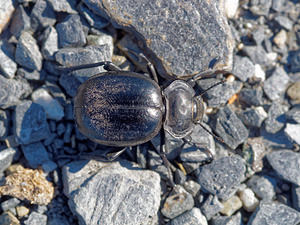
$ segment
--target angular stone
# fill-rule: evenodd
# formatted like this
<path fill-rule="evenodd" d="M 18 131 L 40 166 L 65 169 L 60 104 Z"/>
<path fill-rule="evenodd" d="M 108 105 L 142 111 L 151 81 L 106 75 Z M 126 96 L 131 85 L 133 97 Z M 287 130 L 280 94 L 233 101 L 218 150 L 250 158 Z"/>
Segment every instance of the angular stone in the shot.
<path fill-rule="evenodd" d="M 213 218 L 212 221 L 212 225 L 241 225 L 243 224 L 242 219 L 241 213 L 239 212 L 234 215 L 232 216 L 218 216 Z"/>
<path fill-rule="evenodd" d="M 284 113 L 287 112 L 288 108 L 288 107 L 284 105 L 277 101 L 275 102 L 273 102 L 273 103 L 269 109 L 268 113 L 268 117 L 265 121 L 265 130 L 268 132 L 273 134 L 278 132 L 279 131 L 284 127 L 286 120 Z"/>
<path fill-rule="evenodd" d="M 15 110 L 14 121 L 14 133 L 19 140 L 21 144 L 28 144 L 36 142 L 45 139 L 49 136 L 50 132 L 46 118 L 46 114 L 43 108 L 39 105 L 30 101 L 25 101 L 17 106 Z"/>
<path fill-rule="evenodd" d="M 33 211 L 29 216 L 24 222 L 25 225 L 33 225 L 37 224 L 42 225 L 47 225 L 47 216 L 43 214 L 38 213 Z"/>
<path fill-rule="evenodd" d="M 160 178 L 158 174 L 152 171 L 146 170 L 142 170 L 126 161 L 110 163 L 105 163 L 92 160 L 87 161 L 75 161 L 65 166 L 63 170 L 64 193 L 68 196 L 69 200 L 68 202 L 71 210 L 78 218 L 80 224 L 142 224 L 158 224 L 157 214 L 160 204 Z"/>
<path fill-rule="evenodd" d="M 218 70 L 231 70 L 233 41 L 229 27 L 224 14 L 223 1 L 197 1 L 193 0 L 185 1 L 182 5 L 175 2 L 156 1 L 155 3 L 147 1 L 112 1 L 102 4 L 98 1 L 94 0 L 85 0 L 84 3 L 93 11 L 99 15 L 104 17 L 112 22 L 114 26 L 124 29 L 132 33 L 138 38 L 146 56 L 153 61 L 160 75 L 167 77 L 170 76 L 181 78 L 206 71 L 213 66 Z"/>
<path fill-rule="evenodd" d="M 225 200 L 229 198 L 234 194 L 237 189 L 238 185 L 242 182 L 244 178 L 244 174 L 246 170 L 244 160 L 236 155 L 231 157 L 225 157 L 215 160 L 211 163 L 207 165 L 202 166 L 199 174 L 197 174 L 197 180 L 203 189 L 212 194 L 217 196 L 221 199 Z"/>
<path fill-rule="evenodd" d="M 57 52 L 58 48 L 58 35 L 54 27 L 47 27 L 43 34 L 45 37 L 44 41 L 43 42 L 41 51 L 45 59 L 50 60 L 54 60 L 54 53 Z"/>
<path fill-rule="evenodd" d="M 12 0 L 6 0 L 8 1 L 3 1 L 1 2 L 0 13 L 0 35 L 8 23 L 14 11 L 14 5 Z"/>
<path fill-rule="evenodd" d="M 259 128 L 264 120 L 266 119 L 268 115 L 267 114 L 264 110 L 263 107 L 259 106 L 260 107 L 253 108 L 249 108 L 240 113 L 239 116 L 244 124 L 251 127 L 255 127 Z"/>
<path fill-rule="evenodd" d="M 84 33 L 82 24 L 78 15 L 70 15 L 66 17 L 64 21 L 56 25 L 56 29 L 58 34 L 59 45 L 61 48 L 68 47 L 77 47 L 85 45 L 86 41 L 85 35 Z"/>
<path fill-rule="evenodd" d="M 205 216 L 207 220 L 209 220 L 219 213 L 223 208 L 223 207 L 222 203 L 218 200 L 218 197 L 213 195 L 209 195 L 208 197 L 201 206 L 200 208 L 202 212 Z"/>
<path fill-rule="evenodd" d="M 243 48 L 243 52 L 249 57 L 254 64 L 266 65 L 270 62 L 268 62 L 267 54 L 263 47 L 260 45 L 256 46 L 246 46 Z"/>
<path fill-rule="evenodd" d="M 219 212 L 222 213 L 223 215 L 230 216 L 234 214 L 234 213 L 242 207 L 242 203 L 240 199 L 235 195 L 234 195 L 224 202 L 223 203 L 223 209 Z"/>
<path fill-rule="evenodd" d="M 247 79 L 253 76 L 255 71 L 255 69 L 254 65 L 250 60 L 248 57 L 244 57 L 236 56 L 234 58 L 233 68 L 232 73 L 242 81 L 244 82 L 248 80 Z"/>
<path fill-rule="evenodd" d="M 28 80 L 44 80 L 46 75 L 45 71 L 30 70 L 20 67 L 17 72 L 17 75 L 24 78 Z"/>
<path fill-rule="evenodd" d="M 47 152 L 45 148 L 41 142 L 37 142 L 27 145 L 22 145 L 22 150 L 25 157 L 31 168 L 35 168 L 34 169 L 43 164 L 44 162 L 49 161 L 49 157 Z"/>
<path fill-rule="evenodd" d="M 246 104 L 248 106 L 253 106 L 251 105 L 258 106 L 259 106 L 263 104 L 263 92 L 261 87 L 257 87 L 259 88 L 244 88 L 240 91 L 239 96 L 239 100 Z"/>
<path fill-rule="evenodd" d="M 300 213 L 293 209 L 285 205 L 279 203 L 271 202 L 261 202 L 259 206 L 256 210 L 251 216 L 249 221 L 248 221 L 247 225 L 255 225 L 270 224 L 291 225 L 297 225 L 300 221 Z"/>
<path fill-rule="evenodd" d="M 300 103 L 300 81 L 298 81 L 296 82 L 289 87 L 287 91 L 287 94 L 290 98 L 291 99 L 297 102 L 298 103 Z"/>
<path fill-rule="evenodd" d="M 247 188 L 239 192 L 239 196 L 243 204 L 243 208 L 248 212 L 253 212 L 258 205 L 259 204 L 259 200 L 256 198 L 254 192 L 249 188 Z"/>
<path fill-rule="evenodd" d="M 287 112 L 285 114 L 287 120 L 291 122 L 300 124 L 300 105 L 297 105 L 295 106 Z"/>
<path fill-rule="evenodd" d="M 74 1 L 64 0 L 48 0 L 48 1 L 54 10 L 54 11 L 59 12 L 63 12 L 71 14 L 77 14 L 76 10 L 73 10 L 77 7 L 76 6 Z"/>
<path fill-rule="evenodd" d="M 194 208 L 189 211 L 186 212 L 177 217 L 170 221 L 170 225 L 208 225 L 207 220 L 203 214 L 201 212 L 199 208 L 194 207 Z"/>
<path fill-rule="evenodd" d="M 8 149 L 1 150 L 0 153 L 0 173 L 2 173 L 12 164 L 14 156 L 17 154 L 17 150 L 13 148 L 6 148 Z"/>
<path fill-rule="evenodd" d="M 3 75 L 8 78 L 13 78 L 17 69 L 17 65 L 14 61 L 14 57 L 12 51 L 9 50 L 10 45 L 9 47 L 8 43 L 0 41 L 0 71 L 3 72 Z"/>
<path fill-rule="evenodd" d="M 37 0 L 31 12 L 30 19 L 31 17 L 31 27 L 35 30 L 42 28 L 46 28 L 48 26 L 52 26 L 55 24 L 56 20 L 56 16 L 54 11 L 49 2 L 45 0 Z"/>
<path fill-rule="evenodd" d="M 299 174 L 300 162 L 300 153 L 291 151 L 292 150 L 278 150 L 280 151 L 275 151 L 268 154 L 267 157 L 268 161 L 272 167 L 281 178 L 285 180 L 293 183 L 297 185 L 300 185 L 300 178 Z"/>
<path fill-rule="evenodd" d="M 254 40 L 257 45 L 261 45 L 261 44 L 265 38 L 265 32 L 266 28 L 262 26 L 259 26 L 257 29 L 252 32 L 252 36 Z"/>
<path fill-rule="evenodd" d="M 244 142 L 247 138 L 249 133 L 247 129 L 241 121 L 230 107 L 226 106 L 226 107 L 220 109 L 216 115 L 215 120 L 212 121 L 212 128 L 222 139 L 224 141 L 226 145 L 232 149 L 234 149 L 239 145 Z"/>
<path fill-rule="evenodd" d="M 266 80 L 264 81 L 264 85 L 263 87 L 265 92 L 269 99 L 273 100 L 272 101 L 280 99 L 284 93 L 286 89 L 289 82 L 289 77 L 282 67 L 277 67 L 270 77 Z"/>
<path fill-rule="evenodd" d="M 30 94 L 31 90 L 30 86 L 26 80 L 23 80 L 7 79 L 0 75 L 0 108 L 6 109 L 7 108 L 15 105 L 19 103 L 21 98 L 26 97 Z"/>
<path fill-rule="evenodd" d="M 288 17 L 280 15 L 276 16 L 274 19 L 279 25 L 288 30 L 291 30 L 293 26 L 293 21 L 291 21 Z"/>
<path fill-rule="evenodd" d="M 284 131 L 287 136 L 293 141 L 299 145 L 300 145 L 300 124 L 292 124 L 288 123 L 287 122 L 286 127 Z"/>
<path fill-rule="evenodd" d="M 20 35 L 23 30 L 28 30 L 31 28 L 30 23 L 30 18 L 25 11 L 22 5 L 19 5 L 15 12 L 14 11 L 14 16 L 12 19 L 10 27 L 10 32 L 17 38 L 19 38 Z"/>
<path fill-rule="evenodd" d="M 0 140 L 4 139 L 7 135 L 8 131 L 9 118 L 8 117 L 9 114 L 7 112 L 0 110 Z"/>
<path fill-rule="evenodd" d="M 290 62 L 291 72 L 300 72 L 300 50 L 296 51 L 290 52 Z"/>
<path fill-rule="evenodd" d="M 36 41 L 32 36 L 30 33 L 25 31 L 24 33 L 23 31 L 20 37 L 16 48 L 15 59 L 17 63 L 26 68 L 33 70 L 41 70 L 42 66 L 42 56 L 39 50 L 39 46 L 38 46 Z"/>
<path fill-rule="evenodd" d="M 267 16 L 269 12 L 270 6 L 271 8 L 272 1 L 266 0 L 251 0 L 250 8 L 251 12 L 257 15 L 262 15 Z"/>

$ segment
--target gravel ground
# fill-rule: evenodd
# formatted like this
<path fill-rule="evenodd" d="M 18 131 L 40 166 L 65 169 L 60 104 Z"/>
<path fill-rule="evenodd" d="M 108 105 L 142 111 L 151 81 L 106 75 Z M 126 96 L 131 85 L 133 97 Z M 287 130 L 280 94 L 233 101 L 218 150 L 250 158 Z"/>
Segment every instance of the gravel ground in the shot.
<path fill-rule="evenodd" d="M 300 225 L 300 3 L 296 0 L 225 0 L 225 8 L 223 0 L 197 1 L 151 1 L 39 0 L 0 0 L 0 203 L 0 224 L 52 225 L 101 224 L 238 225 L 244 224 L 251 225 Z M 203 74 L 202 78 L 194 81 L 194 90 L 199 94 L 221 80 L 227 81 L 203 93 L 205 112 L 202 125 L 193 125 L 190 134 L 182 138 L 176 138 L 166 131 L 164 139 L 160 133 L 146 143 L 126 148 L 124 153 L 113 162 L 105 162 L 98 160 L 104 152 L 116 152 L 116 148 L 97 144 L 80 133 L 74 120 L 73 100 L 79 86 L 92 76 L 105 71 L 103 67 L 86 68 L 69 72 L 59 70 L 59 66 L 68 67 L 106 61 L 111 61 L 123 70 L 137 72 L 147 76 L 147 62 L 136 57 L 141 52 L 153 63 L 159 75 L 159 83 L 163 89 L 174 79 L 189 79 L 196 74 Z M 159 154 L 163 145 L 166 152 L 175 186 L 170 185 L 170 175 Z M 214 159 L 209 162 L 208 148 Z"/>

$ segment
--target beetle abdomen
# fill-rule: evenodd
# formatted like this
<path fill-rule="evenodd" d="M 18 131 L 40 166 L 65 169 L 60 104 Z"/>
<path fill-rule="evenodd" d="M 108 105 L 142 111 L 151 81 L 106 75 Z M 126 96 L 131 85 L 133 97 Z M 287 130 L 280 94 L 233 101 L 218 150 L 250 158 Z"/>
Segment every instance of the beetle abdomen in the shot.
<path fill-rule="evenodd" d="M 161 128 L 163 113 L 163 104 L 159 86 L 152 80 L 142 75 L 130 72 L 106 72 L 92 77 L 80 86 L 75 101 L 75 113 L 76 121 L 80 131 L 89 138 L 101 144 L 113 146 L 131 146 L 146 142 L 155 136 Z"/>

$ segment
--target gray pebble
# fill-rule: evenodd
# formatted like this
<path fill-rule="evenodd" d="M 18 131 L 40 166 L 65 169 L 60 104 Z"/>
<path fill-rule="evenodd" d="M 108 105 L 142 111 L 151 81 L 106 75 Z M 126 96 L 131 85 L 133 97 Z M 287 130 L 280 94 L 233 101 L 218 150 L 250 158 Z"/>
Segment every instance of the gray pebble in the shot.
<path fill-rule="evenodd" d="M 267 159 L 270 164 L 272 167 L 281 178 L 285 180 L 293 183 L 297 185 L 300 185 L 300 178 L 299 174 L 300 162 L 300 153 L 291 151 L 292 150 L 279 150 L 281 151 L 276 151 L 272 152 L 267 155 Z"/>
<path fill-rule="evenodd" d="M 43 108 L 39 105 L 30 101 L 25 101 L 17 106 L 15 110 L 14 121 L 14 132 L 16 136 L 22 144 L 28 144 L 36 142 L 47 138 L 50 133 L 48 124 L 46 118 L 46 114 Z"/>
<path fill-rule="evenodd" d="M 297 105 L 295 106 L 287 112 L 285 114 L 287 121 L 290 121 L 291 122 L 300 124 L 300 105 Z"/>
<path fill-rule="evenodd" d="M 265 38 L 265 32 L 266 28 L 262 26 L 259 26 L 257 29 L 252 32 L 252 37 L 254 40 L 256 44 L 257 45 L 261 45 L 263 41 Z"/>
<path fill-rule="evenodd" d="M 264 85 L 263 87 L 265 92 L 269 99 L 273 100 L 272 101 L 280 99 L 284 93 L 288 85 L 289 81 L 289 77 L 282 67 L 276 67 L 275 71 L 272 74 L 268 79 L 264 81 Z"/>
<path fill-rule="evenodd" d="M 270 6 L 271 8 L 272 1 L 266 0 L 251 0 L 250 7 L 251 12 L 257 15 L 262 15 L 267 16 L 269 12 Z"/>
<path fill-rule="evenodd" d="M 184 181 L 183 187 L 184 185 L 185 190 L 189 192 L 191 194 L 192 194 L 193 197 L 197 197 L 196 196 L 199 191 L 201 187 L 198 183 L 192 180 L 190 180 L 185 182 Z"/>
<path fill-rule="evenodd" d="M 298 51 L 294 51 L 290 52 L 290 61 L 289 61 L 291 68 L 291 72 L 300 72 L 300 50 L 296 50 Z M 300 36 L 299 37 L 300 39 Z"/>
<path fill-rule="evenodd" d="M 213 161 L 210 164 L 200 167 L 200 171 L 197 175 L 197 180 L 203 189 L 212 194 L 217 196 L 221 199 L 226 200 L 232 196 L 235 192 L 237 190 L 237 186 L 242 182 L 244 178 L 244 174 L 246 170 L 244 160 L 236 155 L 231 157 L 224 157 Z"/>
<path fill-rule="evenodd" d="M 276 133 L 284 127 L 286 121 L 285 114 L 283 113 L 287 112 L 288 108 L 288 107 L 277 101 L 275 102 L 273 102 L 268 112 L 268 117 L 265 121 L 265 130 L 268 132 L 273 134 Z"/>
<path fill-rule="evenodd" d="M 212 123 L 212 129 L 222 138 L 226 145 L 232 149 L 236 149 L 235 148 L 246 140 L 248 136 L 248 130 L 230 107 L 226 106 L 226 107 L 220 109 L 216 115 L 215 119 Z"/>
<path fill-rule="evenodd" d="M 293 208 L 300 212 L 300 187 L 297 185 L 292 185 L 292 191 L 291 189 L 292 195 L 292 200 Z"/>
<path fill-rule="evenodd" d="M 31 168 L 35 168 L 34 169 L 43 164 L 44 162 L 49 161 L 49 157 L 47 151 L 44 146 L 41 142 L 38 142 L 27 145 L 22 145 L 22 150 L 25 157 Z"/>
<path fill-rule="evenodd" d="M 15 12 L 14 13 L 14 17 L 13 15 L 10 27 L 10 32 L 17 38 L 19 38 L 20 35 L 23 30 L 29 30 L 31 29 L 30 18 L 25 11 L 22 5 L 19 5 Z"/>
<path fill-rule="evenodd" d="M 263 107 L 259 106 L 259 107 L 252 108 L 248 108 L 243 111 L 240 114 L 239 112 L 239 117 L 245 125 L 252 127 L 256 127 L 259 128 L 264 120 L 266 119 L 268 115 L 267 114 L 264 110 Z"/>
<path fill-rule="evenodd" d="M 58 35 L 56 29 L 53 27 L 50 26 L 46 28 L 43 34 L 44 38 L 41 51 L 43 55 L 44 58 L 48 60 L 54 60 L 54 53 L 57 52 L 58 48 Z"/>
<path fill-rule="evenodd" d="M 260 176 L 254 175 L 248 180 L 247 185 L 247 186 L 251 188 L 254 193 L 261 199 L 266 200 L 273 200 L 275 196 L 276 181 L 274 178 L 267 176 Z"/>
<path fill-rule="evenodd" d="M 175 218 L 170 221 L 170 225 L 207 225 L 207 220 L 203 214 L 201 212 L 199 208 L 198 208 L 195 207 L 190 210 L 182 214 Z"/>
<path fill-rule="evenodd" d="M 202 212 L 205 216 L 207 220 L 209 220 L 214 216 L 220 212 L 223 208 L 223 204 L 219 201 L 217 196 L 211 195 L 208 196 L 208 197 L 201 206 L 200 208 Z"/>
<path fill-rule="evenodd" d="M 161 213 L 166 217 L 172 219 L 193 208 L 194 206 L 194 200 L 192 195 L 185 190 L 182 186 L 178 185 L 176 185 L 173 189 L 169 196 L 166 199 L 161 209 Z"/>
<path fill-rule="evenodd" d="M 159 175 L 152 171 L 146 170 L 142 170 L 126 161 L 110 163 L 106 163 L 90 160 L 92 161 L 74 161 L 63 168 L 64 193 L 68 196 L 70 209 L 78 218 L 80 224 L 101 224 L 105 225 L 118 224 L 131 225 L 140 224 L 157 224 L 157 214 L 160 203 L 160 179 Z"/>
<path fill-rule="evenodd" d="M 24 222 L 25 225 L 47 225 L 47 216 L 33 211 L 34 212 L 31 212 L 28 218 Z"/>
<path fill-rule="evenodd" d="M 36 41 L 30 33 L 25 31 L 24 33 L 23 31 L 18 41 L 18 43 L 16 49 L 15 58 L 16 62 L 22 66 L 31 70 L 36 70 L 40 71 L 42 67 L 42 56 L 39 50 L 39 46 L 38 46 Z"/>
<path fill-rule="evenodd" d="M 7 136 L 8 130 L 8 126 L 9 122 L 8 113 L 6 111 L 0 110 L 0 140 L 5 138 Z"/>
<path fill-rule="evenodd" d="M 250 58 L 253 63 L 254 64 L 267 65 L 269 63 L 266 51 L 265 52 L 264 48 L 260 45 L 256 46 L 246 46 L 243 48 L 243 52 Z"/>
<path fill-rule="evenodd" d="M 285 133 L 290 139 L 291 140 L 299 145 L 300 145 L 300 124 L 292 124 L 288 123 L 287 122 L 286 127 L 284 130 Z"/>
<path fill-rule="evenodd" d="M 255 172 L 258 172 L 262 170 L 263 166 L 263 158 L 267 152 L 266 149 L 265 145 L 262 138 L 260 137 L 255 137 L 253 138 L 248 138 L 246 143 L 244 143 L 243 148 L 244 158 L 249 165 L 251 165 L 251 169 Z"/>
<path fill-rule="evenodd" d="M 14 61 L 14 57 L 13 53 L 10 48 L 12 46 L 6 42 L 4 42 L 0 41 L 0 70 L 3 74 L 4 76 L 8 78 L 12 78 L 14 77 L 17 70 L 17 65 Z"/>
<path fill-rule="evenodd" d="M 57 12 L 63 12 L 71 14 L 77 14 L 76 10 L 74 10 L 76 6 L 75 5 L 75 1 L 63 0 L 48 0 L 48 1 L 56 13 Z"/>
<path fill-rule="evenodd" d="M 0 173 L 4 172 L 12 163 L 15 155 L 17 154 L 17 149 L 11 148 L 6 148 L 8 149 L 4 149 L 0 151 Z"/>
<path fill-rule="evenodd" d="M 42 164 L 42 168 L 45 173 L 49 173 L 53 171 L 57 168 L 57 164 L 54 162 L 50 160 L 47 161 L 43 163 Z"/>
<path fill-rule="evenodd" d="M 77 47 L 85 45 L 86 43 L 85 33 L 84 33 L 82 24 L 78 15 L 70 15 L 66 17 L 64 21 L 56 25 L 56 28 L 58 35 L 59 46 L 62 48 L 69 47 Z"/>
<path fill-rule="evenodd" d="M 256 87 L 258 88 L 249 89 L 251 88 L 244 88 L 240 91 L 239 96 L 239 100 L 244 103 L 248 106 L 253 106 L 251 105 L 258 106 L 259 106 L 263 104 L 263 92 L 261 87 Z"/>
<path fill-rule="evenodd" d="M 288 17 L 280 15 L 277 16 L 273 19 L 282 27 L 288 30 L 291 30 L 293 26 L 293 21 L 291 21 Z"/>
<path fill-rule="evenodd" d="M 285 1 L 286 0 L 272 0 L 272 9 L 275 11 L 280 12 L 283 8 Z"/>
<path fill-rule="evenodd" d="M 30 70 L 20 67 L 17 71 L 17 75 L 22 77 L 28 80 L 44 80 L 46 76 L 46 74 L 44 70 L 40 71 L 34 70 Z"/>
<path fill-rule="evenodd" d="M 240 212 L 236 213 L 235 215 L 231 216 L 219 216 L 215 217 L 211 220 L 212 224 L 213 225 L 243 225 L 242 218 L 242 216 Z"/>
<path fill-rule="evenodd" d="M 12 0 L 7 0 L 9 1 L 3 1 L 1 2 L 0 13 L 0 33 L 2 32 L 7 25 L 15 9 L 14 4 L 16 3 Z"/>
<path fill-rule="evenodd" d="M 16 79 L 8 79 L 4 78 L 0 73 L 0 108 L 5 109 L 12 106 L 17 105 L 20 101 L 21 98 L 25 98 L 26 97 L 30 94 L 31 90 L 30 86 L 26 80 L 22 79 L 14 80 Z"/>
<path fill-rule="evenodd" d="M 49 2 L 44 0 L 37 0 L 31 12 L 30 19 L 31 17 L 31 27 L 35 30 L 45 28 L 48 26 L 52 26 L 55 24 L 56 20 L 56 16 L 54 11 Z"/>
<path fill-rule="evenodd" d="M 252 77 L 254 75 L 255 69 L 254 65 L 250 60 L 248 57 L 244 57 L 236 56 L 234 58 L 233 68 L 232 73 L 243 82 L 247 81 L 247 79 Z"/>
<path fill-rule="evenodd" d="M 4 211 L 6 211 L 14 209 L 20 202 L 21 201 L 16 198 L 11 198 L 7 200 L 6 200 L 1 203 L 1 209 Z"/>
<path fill-rule="evenodd" d="M 255 225 L 270 224 L 291 225 L 297 225 L 300 221 L 300 213 L 293 209 L 285 205 L 273 202 L 261 202 L 259 206 L 256 210 L 251 216 L 249 221 L 246 225 Z"/>

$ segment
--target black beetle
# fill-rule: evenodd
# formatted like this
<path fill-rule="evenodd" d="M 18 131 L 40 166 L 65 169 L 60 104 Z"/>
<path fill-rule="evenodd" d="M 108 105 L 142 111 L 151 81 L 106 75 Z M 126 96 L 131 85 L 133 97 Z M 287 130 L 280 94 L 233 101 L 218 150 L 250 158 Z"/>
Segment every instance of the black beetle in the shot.
<path fill-rule="evenodd" d="M 139 73 L 122 71 L 110 62 L 103 62 L 66 68 L 68 70 L 75 70 L 103 65 L 108 72 L 98 74 L 91 77 L 80 86 L 74 101 L 74 110 L 76 122 L 80 132 L 92 140 L 103 145 L 120 147 L 133 146 L 144 143 L 148 141 L 158 134 L 162 127 L 174 137 L 179 138 L 183 138 L 187 136 L 192 132 L 194 124 L 201 124 L 204 112 L 204 104 L 201 96 L 195 96 L 195 92 L 192 86 L 195 80 L 201 78 L 204 74 L 198 74 L 188 81 L 180 80 L 174 80 L 162 91 L 159 85 L 156 73 L 151 63 L 145 58 L 148 63 L 148 69 L 153 79 Z M 109 160 L 113 160 L 125 150 L 125 148 L 120 151 L 104 156 Z M 164 152 L 160 153 L 165 163 L 168 164 Z M 222 83 L 222 81 L 209 88 L 211 88 Z M 209 75 L 211 71 L 204 73 Z"/>

